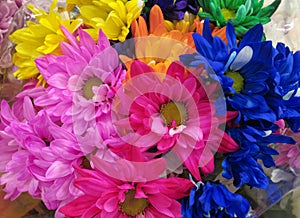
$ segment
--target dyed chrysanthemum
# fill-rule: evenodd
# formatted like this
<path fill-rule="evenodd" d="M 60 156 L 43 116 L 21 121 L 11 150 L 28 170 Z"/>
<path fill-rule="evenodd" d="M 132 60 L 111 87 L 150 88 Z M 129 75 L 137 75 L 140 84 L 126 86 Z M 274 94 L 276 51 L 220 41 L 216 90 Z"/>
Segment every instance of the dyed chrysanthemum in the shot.
<path fill-rule="evenodd" d="M 111 47 L 109 41 L 101 30 L 99 36 L 98 43 L 95 43 L 90 35 L 80 29 L 78 39 L 64 28 L 62 26 L 62 31 L 70 43 L 61 43 L 62 56 L 49 55 L 36 59 L 37 66 L 46 81 L 48 85 L 45 90 L 46 94 L 37 97 L 34 100 L 35 105 L 43 107 L 49 115 L 59 118 L 65 127 L 69 126 L 74 133 L 79 136 L 95 136 L 88 139 L 89 143 L 97 144 L 97 135 L 95 129 L 98 122 L 106 122 L 110 114 L 112 100 L 117 89 L 121 86 L 123 78 L 125 77 L 125 72 L 118 61 L 118 56 L 115 50 Z M 91 150 L 82 148 L 86 152 L 91 152 Z M 104 131 L 100 134 L 105 134 Z"/>
<path fill-rule="evenodd" d="M 20 4 L 21 2 L 12 1 L 8 0 L 3 0 L 5 1 L 0 1 L 0 48 L 5 37 L 10 25 L 12 20 L 15 13 L 21 5 L 18 5 L 18 3 Z"/>
<path fill-rule="evenodd" d="M 129 33 L 129 29 L 132 21 L 139 17 L 141 12 L 144 5 L 144 0 L 127 0 L 123 1 L 117 0 L 98 0 L 94 1 L 72 0 L 67 0 L 69 7 L 73 7 L 75 5 L 78 7 L 80 12 L 79 17 L 83 19 L 84 24 L 88 25 L 88 29 L 86 29 L 91 35 L 96 36 L 101 28 L 106 36 L 111 40 L 124 41 Z"/>
<path fill-rule="evenodd" d="M 276 133 L 278 126 L 268 122 L 256 123 L 251 121 L 245 123 L 241 122 L 235 127 L 228 128 L 226 132 L 233 138 L 240 147 L 238 151 L 228 154 L 222 164 L 224 169 L 223 176 L 228 179 L 234 178 L 234 185 L 239 188 L 241 185 L 246 184 L 252 187 L 266 188 L 269 182 L 267 175 L 265 174 L 261 165 L 258 160 L 262 161 L 265 167 L 269 168 L 276 165 L 275 164 L 272 156 L 279 153 L 269 145 L 273 143 L 289 143 L 293 144 L 295 142 L 292 138 L 282 135 Z"/>
<path fill-rule="evenodd" d="M 278 43 L 275 49 L 274 48 L 273 61 L 274 72 L 273 78 L 269 82 L 270 89 L 267 96 L 267 101 L 271 108 L 276 112 L 278 119 L 284 119 L 292 130 L 295 132 L 300 132 L 300 67 L 300 51 L 294 52 L 290 51 L 288 47 L 282 43 Z"/>
<path fill-rule="evenodd" d="M 273 66 L 273 49 L 271 41 L 262 42 L 263 30 L 261 24 L 257 25 L 249 30 L 238 44 L 236 38 L 233 26 L 229 23 L 227 24 L 226 33 L 228 45 L 218 37 L 213 37 L 209 25 L 209 21 L 205 20 L 203 35 L 195 33 L 193 36 L 198 54 L 189 55 L 189 54 L 181 56 L 181 60 L 188 66 L 195 67 L 203 63 L 203 57 L 206 59 L 216 73 L 211 76 L 217 76 L 223 88 L 225 96 L 229 105 L 229 110 L 235 110 L 240 112 L 246 120 L 264 119 L 274 123 L 277 119 L 276 114 L 267 103 L 266 96 L 270 88 L 268 84 L 273 78 L 274 71 Z"/>
<path fill-rule="evenodd" d="M 281 0 L 276 0 L 268 6 L 263 8 L 264 1 L 256 0 L 237 0 L 239 1 L 231 0 L 222 0 L 224 1 L 216 0 L 200 0 L 199 2 L 203 12 L 201 11 L 197 14 L 202 18 L 210 18 L 211 21 L 215 22 L 218 27 L 223 27 L 227 25 L 227 21 L 233 24 L 238 38 L 242 38 L 247 31 L 254 26 L 258 24 L 265 24 L 269 22 L 271 16 L 276 10 L 280 4 Z"/>
<path fill-rule="evenodd" d="M 199 168 L 201 168 L 201 173 L 205 175 L 211 173 L 214 169 L 214 152 L 218 151 L 227 152 L 231 152 L 237 149 L 237 146 L 232 139 L 225 134 L 218 126 L 222 123 L 222 119 L 216 116 L 213 97 L 210 99 L 208 95 L 217 90 L 216 84 L 212 84 L 206 89 L 200 81 L 197 76 L 185 71 L 184 67 L 174 61 L 169 67 L 166 74 L 154 73 L 152 69 L 144 63 L 136 60 L 131 66 L 131 78 L 129 82 L 125 84 L 118 94 L 114 111 L 118 119 L 114 123 L 121 139 L 132 145 L 139 147 L 144 155 L 149 158 L 153 158 L 171 151 L 175 153 L 186 168 L 199 180 L 201 179 Z"/>
<path fill-rule="evenodd" d="M 200 6 L 197 0 L 175 0 L 177 1 L 171 0 L 147 0 L 149 1 L 145 1 L 145 6 L 143 10 L 143 13 L 146 18 L 148 14 L 152 7 L 156 6 L 157 5 L 161 8 L 165 18 L 170 21 L 177 20 L 182 20 L 184 17 L 185 12 L 187 12 L 191 13 L 195 15 L 198 13 Z"/>
<path fill-rule="evenodd" d="M 79 192 L 73 185 L 73 181 L 76 177 L 72 165 L 81 166 L 83 159 L 83 155 L 74 135 L 52 122 L 45 112 L 41 111 L 35 115 L 35 110 L 29 97 L 26 97 L 17 101 L 13 106 L 12 111 L 6 101 L 1 101 L 1 122 L 4 127 L 1 131 L 1 138 L 0 143 L 2 150 L 1 156 L 5 158 L 1 162 L 1 174 L 0 183 L 6 193 L 5 199 L 15 200 L 22 192 L 27 192 L 33 197 L 42 199 L 48 209 L 53 210 L 68 202 L 78 196 Z M 5 148 L 3 143 L 7 143 Z"/>
<path fill-rule="evenodd" d="M 195 46 L 192 37 L 193 32 L 196 31 L 202 34 L 203 28 L 203 24 L 198 20 L 188 19 L 177 22 L 176 25 L 166 23 L 164 19 L 162 11 L 158 5 L 154 5 L 151 9 L 149 17 L 149 29 L 143 16 L 133 22 L 131 28 L 134 39 L 131 44 L 134 44 L 133 48 L 129 51 L 135 50 L 134 58 L 142 61 L 156 70 L 156 72 L 166 72 L 171 62 L 178 60 L 180 55 L 185 54 L 194 53 Z M 226 40 L 225 33 L 225 28 L 219 29 L 214 27 L 212 35 L 217 35 Z M 122 59 L 125 63 L 128 69 L 130 70 L 130 65 L 133 61 Z M 165 46 L 168 49 L 160 49 Z"/>
<path fill-rule="evenodd" d="M 76 167 L 79 177 L 74 181 L 75 186 L 83 192 L 83 195 L 74 200 L 59 210 L 68 217 L 118 217 L 122 218 L 155 217 L 180 217 L 181 204 L 176 200 L 187 196 L 193 184 L 187 179 L 172 177 L 174 178 L 159 178 L 149 181 L 145 180 L 140 182 L 133 181 L 140 177 L 139 173 L 144 173 L 146 169 L 136 167 L 132 164 L 124 167 L 122 164 L 114 164 L 113 168 L 127 179 L 131 177 L 131 181 L 111 177 L 107 174 L 103 173 L 103 169 L 102 160 L 96 157 L 92 157 L 92 161 L 95 167 L 95 170 L 87 170 Z M 146 170 L 153 170 L 150 168 Z"/>
<path fill-rule="evenodd" d="M 34 15 L 37 22 L 27 21 L 26 27 L 16 30 L 10 37 L 11 41 L 16 44 L 16 51 L 13 55 L 13 62 L 19 69 L 14 73 L 15 77 L 19 79 L 24 80 L 32 78 L 39 80 L 39 84 L 45 85 L 45 82 L 40 74 L 35 64 L 34 60 L 38 57 L 44 54 L 61 54 L 61 51 L 59 47 L 59 43 L 67 40 L 60 28 L 62 25 L 72 33 L 81 25 L 81 20 L 71 20 L 67 18 L 60 13 L 55 10 L 56 6 L 57 0 L 54 0 L 50 8 L 49 14 L 44 11 L 33 6 L 28 4 L 27 6 Z"/>
<path fill-rule="evenodd" d="M 164 16 L 162 10 L 158 5 L 154 5 L 150 10 L 149 19 L 149 29 L 144 18 L 140 16 L 138 20 L 133 21 L 131 29 L 132 29 L 132 33 L 134 37 L 157 36 L 165 37 L 180 41 L 194 48 L 195 46 L 192 37 L 193 32 L 197 32 L 202 34 L 203 30 L 203 24 L 199 20 L 192 16 L 186 13 L 183 20 L 174 23 L 164 20 Z M 212 34 L 226 40 L 225 32 L 225 28 L 215 28 L 212 30 Z"/>
<path fill-rule="evenodd" d="M 293 138 L 296 142 L 296 144 L 281 144 L 277 145 L 278 147 L 279 155 L 275 162 L 277 166 L 282 165 L 287 165 L 294 169 L 300 169 L 300 137 L 299 133 L 294 133 L 289 129 L 287 129 L 284 133 L 285 135 L 293 137 Z"/>
<path fill-rule="evenodd" d="M 218 218 L 216 217 L 232 218 L 237 217 L 242 218 L 246 217 L 250 209 L 250 205 L 248 201 L 242 196 L 238 194 L 231 193 L 226 187 L 219 183 L 205 182 L 207 183 L 197 183 L 195 188 L 191 189 L 190 196 L 182 200 L 182 214 L 183 218 L 198 218 L 207 217 Z"/>

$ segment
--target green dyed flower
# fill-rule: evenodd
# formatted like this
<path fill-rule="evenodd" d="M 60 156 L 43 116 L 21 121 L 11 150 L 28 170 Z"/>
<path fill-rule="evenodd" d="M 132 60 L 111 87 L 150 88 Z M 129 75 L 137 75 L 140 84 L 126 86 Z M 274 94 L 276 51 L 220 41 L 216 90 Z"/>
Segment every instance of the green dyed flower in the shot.
<path fill-rule="evenodd" d="M 245 33 L 252 27 L 259 23 L 264 24 L 268 23 L 270 21 L 270 17 L 276 10 L 281 2 L 281 0 L 276 0 L 268 6 L 263 8 L 264 0 L 199 0 L 200 5 L 204 11 L 197 14 L 202 18 L 208 18 L 212 21 L 215 22 L 218 27 L 225 27 L 227 22 L 231 22 L 235 28 L 236 34 L 238 38 L 242 38 Z"/>

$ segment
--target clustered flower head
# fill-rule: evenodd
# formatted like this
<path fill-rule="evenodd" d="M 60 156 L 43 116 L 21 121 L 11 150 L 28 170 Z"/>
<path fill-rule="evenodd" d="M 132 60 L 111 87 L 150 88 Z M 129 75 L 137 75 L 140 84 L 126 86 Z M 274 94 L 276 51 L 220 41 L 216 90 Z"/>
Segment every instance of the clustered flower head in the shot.
<path fill-rule="evenodd" d="M 6 193 L 5 199 L 15 200 L 24 192 L 42 201 L 49 210 L 55 210 L 55 217 L 121 217 L 125 218 L 176 217 L 192 218 L 209 217 L 247 217 L 252 208 L 244 191 L 245 186 L 268 190 L 269 178 L 264 169 L 279 166 L 296 171 L 300 166 L 298 136 L 300 129 L 300 53 L 291 51 L 283 42 L 276 45 L 264 37 L 263 24 L 267 23 L 281 1 L 276 0 L 269 6 L 263 7 L 263 1 L 252 0 L 238 1 L 207 1 L 185 0 L 172 1 L 112 0 L 67 0 L 65 6 L 54 0 L 48 10 L 43 10 L 33 5 L 26 4 L 32 15 L 24 27 L 17 30 L 7 37 L 14 43 L 13 62 L 17 69 L 14 74 L 17 79 L 24 80 L 23 90 L 10 102 L 1 100 L 0 111 L 0 184 Z M 14 9 L 2 7 L 7 1 L 0 1 L 0 17 L 5 16 L 3 27 L 8 27 Z"/>
<path fill-rule="evenodd" d="M 203 10 L 199 12 L 199 16 L 203 18 L 210 18 L 219 27 L 226 26 L 227 22 L 233 23 L 238 38 L 242 38 L 247 31 L 251 28 L 257 24 L 265 24 L 269 22 L 271 16 L 276 10 L 280 4 L 281 0 L 276 0 L 269 5 L 263 8 L 264 1 L 258 0 L 240 0 L 236 1 L 232 0 L 222 0 L 224 1 L 216 0 L 200 0 L 199 3 Z"/>
<path fill-rule="evenodd" d="M 22 2 L 21 1 L 3 0 L 4 1 L 0 1 L 0 47 L 3 42 L 6 36 L 13 19 L 13 17 L 16 12 L 22 4 Z"/>

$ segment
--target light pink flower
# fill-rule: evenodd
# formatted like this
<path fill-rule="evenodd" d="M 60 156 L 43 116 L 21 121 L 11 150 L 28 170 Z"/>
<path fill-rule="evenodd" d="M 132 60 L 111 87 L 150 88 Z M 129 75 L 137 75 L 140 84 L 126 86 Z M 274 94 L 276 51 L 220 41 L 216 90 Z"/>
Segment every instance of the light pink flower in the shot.
<path fill-rule="evenodd" d="M 117 153 L 125 150 L 132 145 L 138 147 L 147 158 L 151 159 L 161 155 L 166 155 L 165 158 L 174 162 L 174 152 L 178 156 L 180 160 L 174 167 L 178 167 L 183 163 L 197 180 L 201 180 L 199 166 L 202 174 L 206 175 L 214 171 L 214 153 L 218 151 L 223 152 L 228 152 L 236 150 L 238 146 L 223 130 L 219 129 L 219 125 L 224 121 L 217 117 L 214 105 L 214 100 L 208 97 L 214 90 L 216 84 L 211 84 L 210 90 L 206 90 L 193 74 L 186 75 L 184 67 L 177 63 L 172 63 L 169 68 L 166 75 L 160 75 L 153 73 L 151 68 L 142 62 L 136 61 L 132 64 L 131 71 L 131 78 L 117 94 L 114 123 L 121 140 L 127 142 L 122 146 L 121 144 L 110 142 L 111 149 Z"/>
<path fill-rule="evenodd" d="M 119 179 L 113 178 L 103 173 L 103 167 L 101 159 L 95 156 L 91 158 L 95 166 L 95 170 L 87 170 L 76 167 L 80 177 L 75 180 L 75 186 L 85 193 L 59 210 L 68 217 L 81 217 L 85 218 L 96 217 L 105 217 L 131 218 L 143 217 L 150 218 L 158 217 L 162 218 L 181 217 L 181 205 L 177 200 L 188 195 L 193 185 L 189 180 L 181 178 L 159 178 L 151 181 L 137 182 L 129 182 Z M 115 164 L 116 171 L 128 178 L 130 177 L 134 178 L 140 176 L 139 172 L 144 173 L 146 169 L 136 167 L 132 165 L 123 166 L 122 164 Z"/>
<path fill-rule="evenodd" d="M 111 104 L 115 94 L 115 90 L 119 88 L 123 79 L 125 76 L 125 72 L 120 65 L 117 52 L 112 48 L 106 36 L 100 30 L 98 43 L 94 42 L 90 35 L 83 31 L 79 31 L 79 40 L 62 27 L 64 33 L 68 39 L 69 43 L 61 43 L 62 56 L 49 55 L 36 60 L 37 66 L 43 76 L 47 82 L 46 94 L 35 99 L 35 105 L 43 107 L 47 112 L 51 116 L 59 117 L 65 128 L 72 129 L 79 138 L 82 137 L 81 141 L 89 141 L 83 144 L 91 146 L 82 146 L 84 153 L 90 153 L 94 149 L 93 145 L 99 145 L 101 137 L 97 137 L 98 133 L 96 125 L 97 123 L 101 126 L 102 121 L 104 126 L 108 120 L 107 116 L 110 116 Z M 101 130 L 102 136 L 111 134 Z"/>
<path fill-rule="evenodd" d="M 0 48 L 8 30 L 12 20 L 15 13 L 18 9 L 19 8 L 16 2 L 17 1 L 9 0 L 1 0 L 0 3 Z"/>
<path fill-rule="evenodd" d="M 44 110 L 36 113 L 29 96 L 16 102 L 11 110 L 6 101 L 1 101 L 1 122 L 4 127 L 0 132 L 0 146 L 2 150 L 1 157 L 4 157 L 1 163 L 1 171 L 3 174 L 0 179 L 0 184 L 4 186 L 3 190 L 7 192 L 5 199 L 11 198 L 13 200 L 17 198 L 22 192 L 27 192 L 34 197 L 42 199 L 48 209 L 52 210 L 71 200 L 81 192 L 73 186 L 73 182 L 75 175 L 73 165 L 80 166 L 83 160 L 83 155 L 74 135 L 52 122 Z"/>
<path fill-rule="evenodd" d="M 280 144 L 278 147 L 279 155 L 275 162 L 277 166 L 278 165 L 283 165 L 287 164 L 291 167 L 295 169 L 300 169 L 300 133 L 293 133 L 290 129 L 286 129 L 285 134 L 286 135 L 292 137 L 296 142 L 296 144 Z"/>

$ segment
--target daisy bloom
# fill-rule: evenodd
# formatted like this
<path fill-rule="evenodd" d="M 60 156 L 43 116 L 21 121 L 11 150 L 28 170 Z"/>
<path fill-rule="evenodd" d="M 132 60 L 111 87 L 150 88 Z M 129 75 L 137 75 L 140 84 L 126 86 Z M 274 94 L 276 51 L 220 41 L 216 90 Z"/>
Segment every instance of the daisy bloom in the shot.
<path fill-rule="evenodd" d="M 293 137 L 293 138 L 296 142 L 296 144 L 281 144 L 277 145 L 278 151 L 279 151 L 279 155 L 275 162 L 277 166 L 284 165 L 288 165 L 292 168 L 296 169 L 300 169 L 300 134 L 298 133 L 294 133 L 289 129 L 288 128 L 285 132 L 285 135 Z"/>
<path fill-rule="evenodd" d="M 209 20 L 205 19 L 204 32 L 203 36 L 194 32 L 193 37 L 199 54 L 193 55 L 188 54 L 181 56 L 181 60 L 188 66 L 192 67 L 196 67 L 203 62 L 203 56 L 208 62 L 216 74 L 213 74 L 212 77 L 217 76 L 223 88 L 227 102 L 230 106 L 230 110 L 235 110 L 240 112 L 243 116 L 245 120 L 251 120 L 264 119 L 274 123 L 277 119 L 275 113 L 268 104 L 266 98 L 268 92 L 270 88 L 268 82 L 273 79 L 273 49 L 271 41 L 262 42 L 263 30 L 262 25 L 258 24 L 247 32 L 242 40 L 238 44 L 234 28 L 230 23 L 227 24 L 226 33 L 228 45 L 218 37 L 213 37 L 209 25 Z"/>
<path fill-rule="evenodd" d="M 72 0 L 67 0 L 68 7 L 71 8 L 74 6 L 78 7 L 80 12 L 79 17 L 83 19 L 84 24 L 88 25 L 88 29 L 85 30 L 95 37 L 101 28 L 103 31 L 110 40 L 124 41 L 129 33 L 129 29 L 131 24 L 134 19 L 138 18 L 141 12 L 144 5 L 144 0 L 127 0 L 123 1 L 119 0 L 98 0 L 94 1 Z"/>
<path fill-rule="evenodd" d="M 132 33 L 134 37 L 153 36 L 157 36 L 171 38 L 187 44 L 188 45 L 194 48 L 194 43 L 192 37 L 192 33 L 195 31 L 202 34 L 203 28 L 203 24 L 195 17 L 186 12 L 183 20 L 177 21 L 174 23 L 165 20 L 163 13 L 161 9 L 158 5 L 154 5 L 150 10 L 149 19 L 149 28 L 148 28 L 145 20 L 143 17 L 139 17 L 139 19 L 133 21 L 131 29 L 132 29 Z M 226 39 L 225 32 L 225 28 L 220 29 L 215 27 L 213 30 L 213 35 L 217 35 L 223 39 Z"/>
<path fill-rule="evenodd" d="M 161 8 L 157 5 L 155 5 L 150 9 L 149 20 L 149 29 L 147 26 L 145 19 L 140 16 L 138 20 L 133 21 L 131 28 L 134 38 L 131 42 L 127 40 L 126 42 L 133 45 L 135 51 L 134 58 L 142 61 L 156 70 L 156 72 L 161 72 L 165 73 L 172 61 L 179 60 L 179 56 L 183 54 L 188 54 L 195 53 L 195 46 L 192 37 L 192 33 L 195 31 L 202 33 L 203 25 L 200 21 L 191 17 L 187 13 L 184 20 L 179 21 L 175 24 L 165 21 Z M 219 29 L 214 27 L 213 34 L 225 39 L 225 28 Z M 131 62 L 133 61 L 122 56 L 121 58 L 129 71 Z M 161 50 L 162 47 L 168 47 L 168 49 Z"/>
<path fill-rule="evenodd" d="M 295 132 L 300 132 L 300 83 L 299 85 L 300 78 L 300 65 L 298 64 L 300 60 L 300 51 L 292 52 L 289 47 L 282 43 L 278 43 L 274 49 L 273 58 L 273 65 L 275 73 L 274 73 L 273 78 L 269 83 L 270 88 L 267 98 L 268 103 L 276 113 L 279 118 L 285 120 L 290 128 Z"/>
<path fill-rule="evenodd" d="M 202 183 L 199 182 L 191 191 L 190 196 L 186 198 L 181 202 L 183 203 L 182 210 L 182 214 L 184 218 L 205 217 L 234 217 L 245 218 L 250 210 L 250 205 L 248 201 L 242 196 L 238 194 L 232 193 L 223 185 L 219 183 L 214 183 L 210 182 Z"/>
<path fill-rule="evenodd" d="M 222 119 L 216 116 L 216 112 L 214 106 L 214 99 L 210 94 L 217 90 L 217 86 L 213 84 L 206 90 L 199 80 L 200 76 L 193 76 L 193 74 L 185 71 L 184 67 L 174 61 L 169 67 L 166 74 L 154 73 L 152 69 L 144 63 L 136 60 L 131 66 L 131 78 L 116 95 L 116 103 L 113 111 L 116 117 L 114 121 L 117 131 L 121 139 L 127 143 L 139 147 L 144 155 L 150 158 L 173 151 L 197 180 L 201 179 L 200 173 L 198 168 L 201 167 L 201 173 L 205 174 L 212 173 L 214 166 L 213 153 L 217 151 L 228 152 L 236 150 L 237 146 L 218 126 L 222 123 Z"/>
<path fill-rule="evenodd" d="M 149 13 L 149 12 L 155 5 L 159 6 L 162 10 L 165 18 L 170 21 L 175 20 L 173 21 L 178 21 L 182 20 L 186 13 L 197 15 L 197 14 L 199 10 L 200 6 L 197 0 L 179 0 L 175 1 L 169 0 L 149 0 L 145 1 L 145 6 L 143 9 L 143 17 L 148 17 Z"/>
<path fill-rule="evenodd" d="M 265 24 L 269 22 L 271 16 L 276 10 L 280 4 L 281 0 L 276 0 L 271 4 L 263 8 L 264 1 L 256 0 L 241 0 L 237 1 L 231 0 L 225 0 L 221 1 L 217 0 L 209 1 L 211 0 L 200 0 L 199 2 L 201 7 L 205 11 L 201 11 L 197 14 L 202 18 L 209 18 L 213 22 L 219 27 L 225 27 L 228 21 L 233 24 L 238 38 L 242 38 L 247 31 L 251 28 L 260 23 Z"/>
<path fill-rule="evenodd" d="M 58 118 L 64 126 L 74 132 L 79 137 L 83 136 L 89 138 L 88 143 L 97 144 L 97 137 L 96 122 L 102 122 L 107 123 L 110 114 L 112 101 L 116 89 L 120 87 L 125 76 L 125 72 L 119 62 L 118 56 L 115 50 L 111 47 L 109 42 L 105 35 L 100 30 L 98 42 L 96 44 L 91 36 L 82 30 L 79 30 L 79 37 L 78 39 L 62 26 L 62 31 L 70 43 L 61 43 L 60 47 L 62 51 L 62 56 L 49 55 L 35 59 L 39 70 L 45 79 L 48 85 L 45 89 L 45 94 L 34 99 L 35 105 L 42 107 L 46 110 L 49 115 Z M 91 152 L 92 146 L 83 150 L 88 153 Z"/>
<path fill-rule="evenodd" d="M 0 48 L 5 37 L 10 25 L 14 15 L 20 6 L 15 1 L 7 0 L 2 0 L 4 1 L 0 1 Z"/>
<path fill-rule="evenodd" d="M 61 51 L 59 47 L 59 43 L 67 40 L 60 28 L 62 25 L 72 33 L 81 25 L 81 20 L 71 20 L 65 16 L 64 17 L 65 13 L 58 13 L 56 6 L 57 0 L 53 0 L 52 4 L 48 13 L 29 4 L 27 6 L 29 10 L 33 13 L 36 20 L 36 22 L 31 21 L 27 21 L 26 27 L 17 30 L 9 36 L 11 41 L 16 44 L 16 51 L 13 55 L 13 62 L 19 69 L 14 73 L 15 77 L 19 79 L 24 80 L 32 78 L 39 80 L 39 84 L 45 85 L 45 82 L 40 74 L 35 64 L 34 60 L 38 57 L 44 54 L 61 54 Z"/>
<path fill-rule="evenodd" d="M 114 217 L 127 218 L 132 217 L 136 218 L 141 217 L 181 217 L 181 204 L 176 200 L 187 196 L 192 184 L 189 180 L 181 178 L 158 178 L 152 181 L 136 182 L 132 181 L 130 182 L 119 179 L 113 178 L 102 172 L 102 160 L 93 155 L 92 160 L 95 170 L 87 170 L 76 167 L 79 177 L 74 183 L 84 194 L 71 202 L 60 209 L 60 212 L 64 214 L 68 217 Z M 128 178 L 136 178 L 140 176 L 139 173 L 145 171 L 145 169 L 140 169 L 131 165 L 125 167 L 120 164 L 115 164 L 116 171 Z"/>
<path fill-rule="evenodd" d="M 3 185 L 3 190 L 6 192 L 5 199 L 15 200 L 22 192 L 27 192 L 35 198 L 40 198 L 44 202 L 48 209 L 53 210 L 57 208 L 61 205 L 71 200 L 81 192 L 73 186 L 73 181 L 76 177 L 72 165 L 80 166 L 83 161 L 83 155 L 74 135 L 52 122 L 45 112 L 41 110 L 37 115 L 29 97 L 26 97 L 17 101 L 11 110 L 6 100 L 1 102 L 1 122 L 4 127 L 1 131 L 0 146 L 4 148 L 2 153 L 3 161 L 1 158 L 1 173 L 0 184 Z M 2 144 L 7 142 L 6 149 Z"/>

